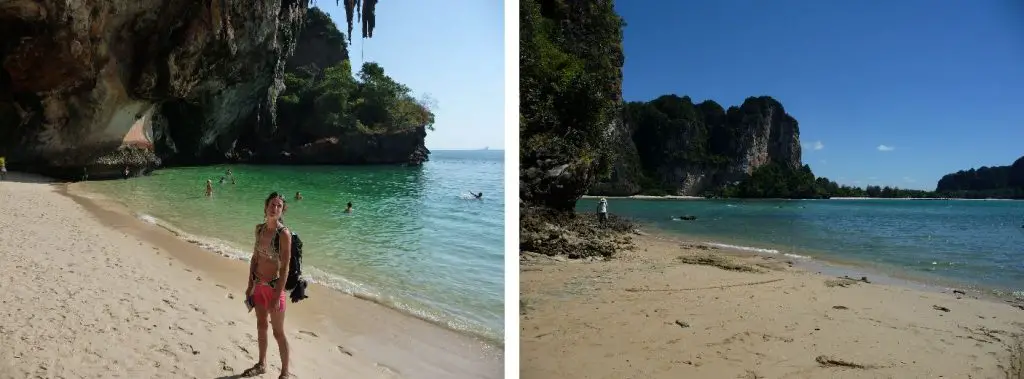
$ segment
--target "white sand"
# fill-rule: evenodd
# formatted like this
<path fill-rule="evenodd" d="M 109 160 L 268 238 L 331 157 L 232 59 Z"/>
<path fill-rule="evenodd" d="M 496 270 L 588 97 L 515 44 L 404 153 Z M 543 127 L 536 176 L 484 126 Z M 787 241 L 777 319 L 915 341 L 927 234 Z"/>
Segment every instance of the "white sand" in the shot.
<path fill-rule="evenodd" d="M 568 262 L 534 257 L 521 264 L 521 379 L 567 378 L 665 378 L 896 378 L 1004 378 L 1003 367 L 1010 361 L 1008 348 L 1024 331 L 1024 311 L 1004 303 L 874 283 L 848 283 L 844 286 L 829 286 L 830 277 L 787 266 L 781 259 L 726 256 L 725 252 L 648 236 L 637 237 L 639 250 L 608 262 Z M 761 267 L 762 273 L 727 271 L 717 267 L 681 263 L 678 257 L 708 254 L 747 266 Z"/>
<path fill-rule="evenodd" d="M 111 207 L 89 208 L 87 201 L 62 195 L 63 184 L 44 184 L 42 178 L 11 173 L 10 181 L 0 182 L 0 271 L 4 273 L 0 291 L 0 378 L 87 378 L 232 378 L 256 362 L 255 315 L 248 313 L 239 296 L 245 285 L 247 263 L 220 257 L 179 240 L 162 229 L 138 221 Z M 291 370 L 297 378 L 502 378 L 502 352 L 465 336 L 366 301 L 315 286 L 310 288 L 311 299 L 289 304 L 286 327 L 292 349 Z M 268 372 L 263 377 L 276 378 L 280 368 L 280 357 L 272 335 L 268 352 Z"/>

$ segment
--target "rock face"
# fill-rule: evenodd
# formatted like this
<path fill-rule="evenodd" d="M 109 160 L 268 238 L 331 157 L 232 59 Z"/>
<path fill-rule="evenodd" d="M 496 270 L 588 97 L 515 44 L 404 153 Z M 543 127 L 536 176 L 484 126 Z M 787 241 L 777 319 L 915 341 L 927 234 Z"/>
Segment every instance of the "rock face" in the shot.
<path fill-rule="evenodd" d="M 324 23 L 304 23 L 309 0 L 196 1 L 176 0 L 93 1 L 75 0 L 8 0 L 0 3 L 0 152 L 12 169 L 38 172 L 61 178 L 80 178 L 86 170 L 90 179 L 120 177 L 127 165 L 135 172 L 150 170 L 158 166 L 236 162 L 311 163 L 372 163 L 423 162 L 429 152 L 423 146 L 424 130 L 413 130 L 400 135 L 350 135 L 328 136 L 306 141 L 284 141 L 294 131 L 277 126 L 277 96 L 284 90 L 283 77 L 286 71 L 310 64 L 325 65 L 348 58 L 343 44 L 331 50 Z"/>
<path fill-rule="evenodd" d="M 10 0 L 0 6 L 0 154 L 6 154 L 11 166 L 61 176 L 77 176 L 83 166 L 108 167 L 119 174 L 123 165 L 156 166 L 162 158 L 173 163 L 197 163 L 227 159 L 244 128 L 273 131 L 276 94 L 280 91 L 285 58 L 290 54 L 308 4 L 305 0 L 216 1 L 202 2 L 179 0 L 90 1 L 76 0 Z M 118 151 L 132 148 L 150 150 L 156 154 L 127 154 Z M 90 177 L 104 176 L 103 172 L 92 171 Z M 136 161 L 118 161 L 118 157 L 130 157 Z"/>
<path fill-rule="evenodd" d="M 798 122 L 786 113 L 781 103 L 769 97 L 753 97 L 746 99 L 741 106 L 724 110 L 716 103 L 707 101 L 694 105 L 688 97 L 661 96 L 651 102 L 627 104 L 623 117 L 624 121 L 615 134 L 619 136 L 619 146 L 611 178 L 591 188 L 590 194 L 627 196 L 653 189 L 660 190 L 666 194 L 695 196 L 720 186 L 745 179 L 756 169 L 771 162 L 795 169 L 802 167 Z"/>

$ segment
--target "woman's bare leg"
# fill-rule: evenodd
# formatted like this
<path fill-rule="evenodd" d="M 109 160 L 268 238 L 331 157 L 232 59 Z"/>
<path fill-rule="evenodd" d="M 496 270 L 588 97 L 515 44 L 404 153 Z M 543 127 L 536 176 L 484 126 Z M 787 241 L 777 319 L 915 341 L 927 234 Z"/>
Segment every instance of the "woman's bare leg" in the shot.
<path fill-rule="evenodd" d="M 282 367 L 281 375 L 283 376 L 289 374 L 289 346 L 284 329 L 285 311 L 270 312 L 270 319 L 275 339 L 277 341 L 281 357 Z"/>
<path fill-rule="evenodd" d="M 266 362 L 266 356 L 268 345 L 268 311 L 264 306 L 256 305 L 255 310 L 257 321 L 258 356 L 258 364 L 265 366 Z"/>

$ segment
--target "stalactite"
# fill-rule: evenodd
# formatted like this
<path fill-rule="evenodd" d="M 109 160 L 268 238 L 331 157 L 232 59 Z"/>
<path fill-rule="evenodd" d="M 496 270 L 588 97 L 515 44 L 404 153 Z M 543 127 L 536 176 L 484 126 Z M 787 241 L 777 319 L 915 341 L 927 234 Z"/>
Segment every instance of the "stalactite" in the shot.
<path fill-rule="evenodd" d="M 353 26 L 353 20 L 358 20 L 362 25 L 362 38 L 372 38 L 373 32 L 375 25 L 375 6 L 378 0 L 344 0 L 344 6 L 345 8 L 349 42 L 351 43 L 351 39 Z M 336 4 L 341 2 L 341 0 L 336 0 Z"/>

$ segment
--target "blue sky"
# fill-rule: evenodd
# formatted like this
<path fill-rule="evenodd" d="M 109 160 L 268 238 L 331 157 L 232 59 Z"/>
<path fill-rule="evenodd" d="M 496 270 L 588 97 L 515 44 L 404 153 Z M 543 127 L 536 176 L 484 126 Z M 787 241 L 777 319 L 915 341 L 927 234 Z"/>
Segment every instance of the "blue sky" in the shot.
<path fill-rule="evenodd" d="M 803 0 L 762 1 L 751 0 L 662 1 L 655 6 L 646 2 L 619 0 L 615 6 L 627 24 L 624 32 L 625 60 L 623 89 L 626 100 L 648 100 L 666 93 L 689 95 L 695 102 L 710 98 L 725 106 L 738 105 L 748 96 L 769 95 L 779 100 L 800 123 L 804 160 L 818 176 L 826 176 L 843 184 L 868 185 L 894 185 L 906 188 L 934 189 L 937 180 L 946 173 L 986 165 L 1008 165 L 1024 154 L 1024 2 L 1012 0 L 966 1 L 904 0 L 821 1 Z"/>
<path fill-rule="evenodd" d="M 357 71 L 364 61 L 375 61 L 382 65 L 389 76 L 409 86 L 418 97 L 425 93 L 436 101 L 436 131 L 427 133 L 426 146 L 431 149 L 476 149 L 486 147 L 501 149 L 504 145 L 504 53 L 503 49 L 504 17 L 502 1 L 460 0 L 443 1 L 379 1 L 376 6 L 377 14 L 373 38 L 361 40 L 361 25 L 354 25 L 352 44 L 349 49 L 353 70 Z M 331 16 L 342 32 L 347 34 L 343 4 L 339 6 L 334 0 L 319 0 L 314 3 Z"/>

